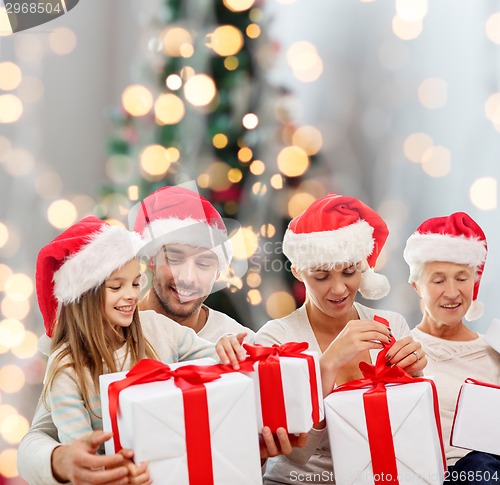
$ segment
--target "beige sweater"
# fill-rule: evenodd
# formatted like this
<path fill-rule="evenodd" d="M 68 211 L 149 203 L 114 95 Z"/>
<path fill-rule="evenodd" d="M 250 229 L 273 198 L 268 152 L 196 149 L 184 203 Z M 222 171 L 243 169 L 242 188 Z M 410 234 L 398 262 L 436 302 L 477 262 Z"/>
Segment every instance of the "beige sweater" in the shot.
<path fill-rule="evenodd" d="M 471 377 L 478 380 L 495 384 L 500 384 L 500 355 L 490 347 L 481 335 L 475 340 L 462 342 L 446 340 L 434 337 L 415 328 L 411 332 L 414 339 L 420 342 L 427 356 L 428 363 L 424 371 L 425 375 L 434 378 L 438 392 L 444 446 L 448 467 L 454 464 L 458 460 L 470 451 L 450 446 L 450 436 L 454 413 L 459 390 L 465 379 Z"/>

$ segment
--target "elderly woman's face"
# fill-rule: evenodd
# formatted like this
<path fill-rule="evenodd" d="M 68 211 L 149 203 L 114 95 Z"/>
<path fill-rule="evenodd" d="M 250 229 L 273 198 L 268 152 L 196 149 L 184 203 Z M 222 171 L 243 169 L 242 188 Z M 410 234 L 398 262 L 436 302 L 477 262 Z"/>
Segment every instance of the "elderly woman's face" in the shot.
<path fill-rule="evenodd" d="M 440 324 L 451 325 L 460 323 L 470 306 L 472 301 L 475 278 L 474 269 L 470 266 L 446 262 L 431 262 L 424 265 L 418 281 L 413 285 L 421 298 L 425 309 L 431 320 Z"/>

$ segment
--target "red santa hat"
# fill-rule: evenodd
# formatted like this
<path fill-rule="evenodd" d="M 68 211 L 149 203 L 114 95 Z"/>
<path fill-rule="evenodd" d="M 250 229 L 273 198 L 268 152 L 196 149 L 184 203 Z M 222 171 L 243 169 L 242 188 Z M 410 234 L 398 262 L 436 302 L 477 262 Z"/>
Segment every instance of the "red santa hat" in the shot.
<path fill-rule="evenodd" d="M 369 299 L 378 299 L 386 296 L 390 288 L 387 278 L 373 271 L 375 264 L 388 235 L 388 229 L 382 218 L 372 209 L 356 198 L 334 194 L 330 194 L 312 203 L 301 215 L 294 218 L 290 223 L 284 237 L 283 246 L 283 252 L 290 260 L 293 266 L 299 270 L 314 267 L 350 262 L 355 263 L 366 260 L 368 268 L 363 272 L 360 289 L 362 296 Z"/>
<path fill-rule="evenodd" d="M 110 225 L 92 215 L 83 219 L 69 228 L 40 250 L 36 265 L 36 288 L 38 303 L 43 317 L 47 335 L 51 338 L 54 327 L 59 303 L 66 304 L 76 302 L 83 294 L 92 289 L 96 289 L 116 270 L 120 268 L 135 256 L 142 245 L 142 241 L 139 235 L 130 232 L 124 228 Z"/>
<path fill-rule="evenodd" d="M 487 244 L 485 235 L 480 226 L 467 214 L 463 212 L 457 212 L 447 216 L 431 218 L 423 222 L 412 235 L 408 238 L 404 252 L 404 258 L 411 270 L 425 263 L 437 261 L 468 265 L 474 267 L 476 271 L 476 280 L 473 293 L 473 301 L 465 316 L 468 321 L 480 318 L 484 310 L 483 304 L 477 300 L 480 282 L 487 254 Z"/>
<path fill-rule="evenodd" d="M 134 230 L 142 235 L 145 244 L 140 254 L 151 258 L 166 244 L 173 243 L 184 244 L 209 249 L 217 255 L 219 264 L 219 271 L 223 272 L 229 265 L 233 256 L 232 244 L 228 237 L 226 226 L 221 216 L 215 208 L 206 198 L 191 190 L 177 186 L 168 186 L 159 189 L 148 196 L 141 202 L 133 226 Z"/>

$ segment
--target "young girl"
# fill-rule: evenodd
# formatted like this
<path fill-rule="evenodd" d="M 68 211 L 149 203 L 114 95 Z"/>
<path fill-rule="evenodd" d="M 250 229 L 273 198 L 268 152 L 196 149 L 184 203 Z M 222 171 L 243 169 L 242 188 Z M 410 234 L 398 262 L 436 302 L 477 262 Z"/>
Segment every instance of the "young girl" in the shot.
<path fill-rule="evenodd" d="M 397 340 L 387 356 L 388 365 L 397 365 L 409 372 L 418 372 L 425 366 L 426 360 L 420 345 L 409 336 L 409 328 L 404 318 L 399 314 L 382 310 L 375 310 L 355 302 L 358 289 L 365 298 L 377 299 L 386 295 L 389 289 L 388 281 L 384 276 L 374 273 L 373 268 L 388 235 L 387 225 L 376 212 L 355 198 L 330 194 L 316 201 L 300 215 L 291 221 L 284 236 L 283 251 L 291 262 L 293 275 L 306 286 L 306 303 L 286 317 L 268 322 L 257 333 L 256 342 L 267 345 L 278 344 L 294 341 L 308 341 L 310 349 L 321 355 L 320 362 L 324 395 L 328 395 L 334 386 L 362 377 L 359 367 L 361 361 L 373 363 L 384 342 L 391 342 L 393 337 Z M 328 438 L 323 421 L 309 433 L 309 440 L 305 448 L 287 456 L 268 459 L 264 480 L 265 484 L 294 484 L 299 476 L 305 481 L 334 484 L 333 467 Z M 389 321 L 390 327 L 373 320 L 377 315 Z"/>
<path fill-rule="evenodd" d="M 137 306 L 140 287 L 140 266 L 135 256 L 142 243 L 139 236 L 122 228 L 112 226 L 94 217 L 87 217 L 68 229 L 41 250 L 38 257 L 36 280 L 38 302 L 44 319 L 47 336 L 52 338 L 51 355 L 49 359 L 43 394 L 57 429 L 61 443 L 70 443 L 95 430 L 102 429 L 99 389 L 99 374 L 129 370 L 141 358 L 151 358 L 172 362 L 195 358 L 220 356 L 222 362 L 228 362 L 230 353 L 232 365 L 238 366 L 230 344 L 233 339 L 224 336 L 215 346 L 198 337 L 193 331 L 151 311 L 141 313 L 142 327 Z M 136 479 L 133 483 L 145 483 Z M 57 317 L 58 303 L 61 308 Z"/>

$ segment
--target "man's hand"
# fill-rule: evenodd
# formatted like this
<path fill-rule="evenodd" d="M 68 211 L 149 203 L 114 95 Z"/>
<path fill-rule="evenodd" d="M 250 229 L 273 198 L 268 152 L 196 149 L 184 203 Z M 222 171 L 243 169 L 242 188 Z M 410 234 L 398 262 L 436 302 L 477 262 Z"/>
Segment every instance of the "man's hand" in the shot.
<path fill-rule="evenodd" d="M 62 445 L 54 449 L 51 459 L 52 470 L 54 478 L 61 482 L 71 481 L 75 485 L 88 485 L 92 484 L 115 485 L 127 484 L 130 481 L 128 475 L 129 471 L 125 465 L 126 458 L 121 454 L 110 455 L 108 456 L 96 454 L 99 446 L 112 437 L 112 433 L 105 433 L 102 431 L 95 431 L 85 438 L 83 438 L 70 445 Z"/>
<path fill-rule="evenodd" d="M 259 439 L 261 461 L 271 457 L 291 453 L 293 447 L 303 448 L 307 443 L 308 437 L 308 433 L 302 433 L 298 435 L 290 434 L 283 428 L 278 428 L 275 435 L 272 434 L 269 427 L 265 426 L 262 430 L 261 436 Z"/>

